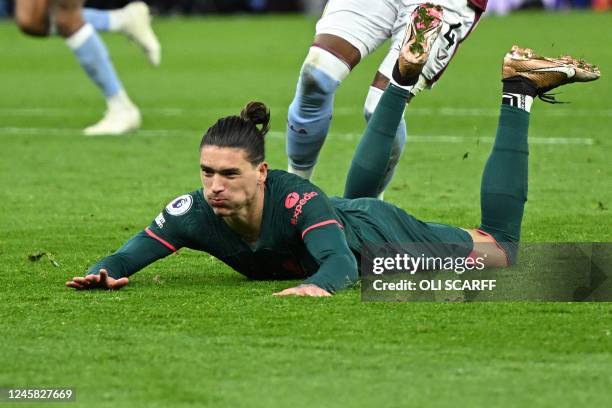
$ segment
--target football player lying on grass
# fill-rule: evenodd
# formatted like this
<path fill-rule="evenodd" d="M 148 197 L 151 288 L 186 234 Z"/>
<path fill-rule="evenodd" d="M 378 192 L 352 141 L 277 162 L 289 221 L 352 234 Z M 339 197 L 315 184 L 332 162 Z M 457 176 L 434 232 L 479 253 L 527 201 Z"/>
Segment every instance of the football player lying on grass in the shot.
<path fill-rule="evenodd" d="M 261 102 L 250 102 L 239 116 L 221 118 L 205 133 L 200 146 L 200 163 L 203 188 L 181 196 L 170 203 L 145 230 L 137 234 L 113 254 L 95 264 L 85 277 L 75 277 L 65 285 L 77 289 L 118 289 L 128 284 L 128 277 L 149 264 L 184 247 L 208 252 L 247 277 L 254 279 L 305 279 L 302 284 L 282 291 L 275 295 L 328 296 L 359 281 L 359 254 L 366 243 L 431 243 L 432 253 L 424 255 L 438 257 L 485 257 L 485 266 L 506 266 L 515 262 L 527 189 L 528 144 L 527 137 L 531 105 L 536 95 L 548 99 L 544 93 L 562 84 L 594 80 L 599 77 L 598 68 L 566 56 L 556 59 L 540 57 L 531 50 L 514 46 L 503 60 L 503 95 L 497 135 L 483 174 L 481 188 L 481 226 L 477 229 L 465 229 L 443 224 L 422 222 L 395 206 L 376 199 L 377 191 L 384 178 L 395 134 L 409 94 L 405 87 L 417 80 L 434 39 L 439 32 L 439 20 L 432 19 L 419 35 L 406 38 L 394 70 L 393 81 L 385 91 L 356 151 L 346 182 L 344 198 L 328 197 L 316 186 L 298 176 L 279 170 L 269 170 L 264 158 L 264 136 L 268 129 L 269 112 Z"/>

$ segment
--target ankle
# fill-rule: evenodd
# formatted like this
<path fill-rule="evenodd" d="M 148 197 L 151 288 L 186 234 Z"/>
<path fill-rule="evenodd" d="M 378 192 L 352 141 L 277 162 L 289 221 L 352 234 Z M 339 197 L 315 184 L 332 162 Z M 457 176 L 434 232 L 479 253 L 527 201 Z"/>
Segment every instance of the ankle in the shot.
<path fill-rule="evenodd" d="M 503 84 L 503 89 L 502 104 L 512 106 L 523 110 L 529 113 L 534 99 L 538 94 L 537 85 L 532 81 L 523 77 L 513 77 L 502 80 Z"/>
<path fill-rule="evenodd" d="M 533 98 L 538 95 L 537 85 L 531 80 L 523 77 L 513 77 L 502 80 L 503 86 L 503 93 L 509 93 L 527 95 Z"/>

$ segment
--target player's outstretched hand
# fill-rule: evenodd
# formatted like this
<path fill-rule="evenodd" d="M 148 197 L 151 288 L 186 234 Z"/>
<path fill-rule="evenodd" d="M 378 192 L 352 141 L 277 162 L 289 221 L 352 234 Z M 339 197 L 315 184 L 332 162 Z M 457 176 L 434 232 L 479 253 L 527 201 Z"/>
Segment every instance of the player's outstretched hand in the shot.
<path fill-rule="evenodd" d="M 66 282 L 66 287 L 71 287 L 78 290 L 99 289 L 117 290 L 120 289 L 129 283 L 129 279 L 125 277 L 119 279 L 115 279 L 108 276 L 108 271 L 105 269 L 100 269 L 99 275 L 91 274 L 84 277 L 75 277 L 70 281 Z"/>
<path fill-rule="evenodd" d="M 300 296 L 323 297 L 327 297 L 332 296 L 329 292 L 313 284 L 302 284 L 296 287 L 286 289 L 280 292 L 274 293 L 274 296 L 286 296 L 291 295 Z"/>

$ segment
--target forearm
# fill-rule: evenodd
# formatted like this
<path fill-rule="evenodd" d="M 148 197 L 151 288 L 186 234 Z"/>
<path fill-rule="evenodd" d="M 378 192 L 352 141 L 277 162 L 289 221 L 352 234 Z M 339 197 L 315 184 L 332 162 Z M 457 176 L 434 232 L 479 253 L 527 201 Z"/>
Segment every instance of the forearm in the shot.
<path fill-rule="evenodd" d="M 320 266 L 318 271 L 303 283 L 313 284 L 332 293 L 336 292 L 351 286 L 357 282 L 359 278 L 357 265 L 355 257 L 351 254 L 340 254 L 328 258 Z"/>
<path fill-rule="evenodd" d="M 117 279 L 124 277 L 128 277 L 155 261 L 169 255 L 173 252 L 156 240 L 152 238 L 143 231 L 141 231 L 129 240 L 113 254 L 99 261 L 88 270 L 87 274 L 98 274 L 100 269 L 106 269 L 111 277 Z"/>
<path fill-rule="evenodd" d="M 354 255 L 349 248 L 343 231 L 336 225 L 328 225 L 328 226 L 312 229 L 305 237 L 305 243 L 310 253 L 319 262 L 319 268 L 316 273 L 307 279 L 304 283 L 314 284 L 326 290 L 331 293 L 341 290 L 350 286 L 357 282 L 359 278 L 357 262 Z"/>

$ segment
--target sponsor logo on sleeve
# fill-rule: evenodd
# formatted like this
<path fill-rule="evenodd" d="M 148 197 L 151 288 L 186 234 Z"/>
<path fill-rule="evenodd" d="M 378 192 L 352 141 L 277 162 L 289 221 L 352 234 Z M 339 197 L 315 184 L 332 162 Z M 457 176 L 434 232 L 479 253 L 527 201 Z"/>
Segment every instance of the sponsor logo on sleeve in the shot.
<path fill-rule="evenodd" d="M 285 207 L 288 209 L 292 208 L 298 203 L 299 199 L 300 198 L 298 193 L 297 192 L 293 192 L 287 195 L 285 202 Z"/>
<path fill-rule="evenodd" d="M 291 224 L 296 225 L 298 221 L 299 216 L 302 214 L 303 206 L 314 197 L 319 195 L 316 191 L 311 191 L 313 192 L 308 192 L 303 194 L 302 198 L 297 202 L 297 205 L 293 204 L 295 206 L 292 218 L 291 219 Z M 287 201 L 286 199 L 286 205 Z M 296 194 L 298 193 L 293 193 Z M 292 207 L 287 207 L 290 208 Z"/>
<path fill-rule="evenodd" d="M 166 211 L 171 215 L 175 216 L 179 216 L 184 214 L 191 208 L 193 201 L 192 195 L 187 194 L 179 197 L 174 200 L 166 206 Z"/>
<path fill-rule="evenodd" d="M 164 227 L 163 226 L 166 221 L 162 213 L 161 213 L 155 218 L 155 222 L 160 229 Z"/>

